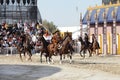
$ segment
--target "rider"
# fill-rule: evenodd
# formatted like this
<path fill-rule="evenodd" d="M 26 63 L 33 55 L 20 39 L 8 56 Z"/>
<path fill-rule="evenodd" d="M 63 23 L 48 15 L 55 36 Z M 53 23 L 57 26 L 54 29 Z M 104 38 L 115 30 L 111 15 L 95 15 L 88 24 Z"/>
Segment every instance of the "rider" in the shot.
<path fill-rule="evenodd" d="M 60 41 L 61 43 L 62 37 L 60 35 L 60 30 L 59 32 L 58 30 L 54 32 L 53 35 L 52 39 L 52 43 L 57 43 L 57 45 Z"/>
<path fill-rule="evenodd" d="M 93 33 L 92 36 L 92 45 L 96 39 L 95 35 Z"/>
<path fill-rule="evenodd" d="M 62 38 L 60 34 L 60 31 L 58 30 L 54 32 L 52 37 L 51 42 L 53 44 L 53 48 L 55 48 L 57 52 L 58 51 L 60 50 L 56 49 L 56 47 L 57 47 L 61 48 L 62 46 L 60 44 L 62 40 Z"/>
<path fill-rule="evenodd" d="M 89 38 L 86 32 L 85 35 L 84 39 L 85 43 L 86 47 L 89 43 Z"/>
<path fill-rule="evenodd" d="M 47 42 L 51 43 L 51 36 L 48 31 L 49 30 L 46 30 L 44 35 L 43 36 Z"/>
<path fill-rule="evenodd" d="M 21 33 L 21 34 L 18 39 L 18 44 L 21 49 L 23 49 L 24 45 L 24 43 L 23 45 L 25 38 L 25 34 L 23 30 Z"/>

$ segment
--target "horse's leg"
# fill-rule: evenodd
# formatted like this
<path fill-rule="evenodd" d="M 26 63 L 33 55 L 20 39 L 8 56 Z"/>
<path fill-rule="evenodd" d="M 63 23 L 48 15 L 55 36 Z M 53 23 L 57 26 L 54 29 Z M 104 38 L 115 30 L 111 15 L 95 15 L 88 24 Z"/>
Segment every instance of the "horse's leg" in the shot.
<path fill-rule="evenodd" d="M 22 55 L 20 54 L 22 54 L 19 50 L 18 52 L 21 60 L 23 63 Z"/>
<path fill-rule="evenodd" d="M 17 47 L 19 56 L 21 61 L 23 62 L 22 56 L 22 52 L 21 52 L 19 47 Z"/>
<path fill-rule="evenodd" d="M 46 62 L 50 61 L 48 60 L 49 56 L 45 55 L 46 61 Z"/>
<path fill-rule="evenodd" d="M 96 54 L 99 55 L 99 51 L 100 50 L 96 49 Z"/>
<path fill-rule="evenodd" d="M 48 59 L 48 64 L 50 64 L 51 60 L 51 55 L 49 55 L 48 57 L 49 61 Z"/>
<path fill-rule="evenodd" d="M 28 51 L 28 56 L 29 56 L 28 60 L 32 61 L 31 56 L 32 58 L 32 54 L 31 51 Z"/>
<path fill-rule="evenodd" d="M 93 53 L 95 56 L 96 52 L 96 51 L 97 50 L 93 49 Z"/>
<path fill-rule="evenodd" d="M 26 52 L 24 51 L 23 50 L 23 54 L 26 59 Z"/>
<path fill-rule="evenodd" d="M 60 54 L 60 64 L 62 64 L 62 54 Z"/>
<path fill-rule="evenodd" d="M 65 54 L 63 54 L 63 59 L 65 59 Z"/>
<path fill-rule="evenodd" d="M 28 55 L 28 51 L 25 51 L 24 54 L 27 62 L 29 60 Z"/>
<path fill-rule="evenodd" d="M 53 51 L 55 52 L 51 54 L 51 61 L 54 65 L 54 61 L 52 56 L 54 56 L 52 55 L 57 56 L 57 51 Z M 54 55 L 54 54 L 55 54 L 56 55 Z"/>
<path fill-rule="evenodd" d="M 82 58 L 83 56 L 81 53 L 83 50 L 82 48 L 80 51 L 80 55 Z"/>
<path fill-rule="evenodd" d="M 54 63 L 54 61 L 51 55 L 51 61 L 53 65 Z"/>
<path fill-rule="evenodd" d="M 49 65 L 51 60 L 49 59 L 51 58 L 50 53 L 46 52 L 45 58 L 46 56 L 46 61 Z"/>
<path fill-rule="evenodd" d="M 42 64 L 42 56 L 43 52 L 41 52 L 40 57 L 40 61 Z"/>
<path fill-rule="evenodd" d="M 70 53 L 70 65 L 72 62 L 72 50 Z"/>
<path fill-rule="evenodd" d="M 95 49 L 95 54 L 98 55 L 98 51 L 99 50 Z"/>
<path fill-rule="evenodd" d="M 85 58 L 86 49 L 84 49 L 83 52 L 83 58 Z"/>
<path fill-rule="evenodd" d="M 88 50 L 89 54 L 89 57 L 92 57 L 92 52 L 89 48 Z"/>
<path fill-rule="evenodd" d="M 25 56 L 26 61 L 28 61 L 27 56 L 28 53 L 25 49 L 23 52 L 24 58 Z"/>
<path fill-rule="evenodd" d="M 85 50 L 86 50 L 83 46 L 80 51 L 80 56 L 84 58 L 85 58 Z M 81 52 L 83 51 L 83 56 Z"/>

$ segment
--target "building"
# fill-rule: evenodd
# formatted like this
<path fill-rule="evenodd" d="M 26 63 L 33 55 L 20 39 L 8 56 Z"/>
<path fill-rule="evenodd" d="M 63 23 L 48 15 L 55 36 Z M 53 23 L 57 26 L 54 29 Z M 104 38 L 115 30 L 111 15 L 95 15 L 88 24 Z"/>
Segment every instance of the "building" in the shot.
<path fill-rule="evenodd" d="M 10 24 L 14 22 L 22 21 L 23 22 L 27 21 L 28 22 L 34 21 L 34 22 L 39 20 L 41 23 L 41 18 L 37 5 L 37 0 L 0 0 L 0 23 L 6 22 Z"/>
<path fill-rule="evenodd" d="M 95 34 L 97 39 L 100 44 L 101 50 L 100 48 L 99 53 L 106 54 L 104 55 L 109 54 L 120 54 L 120 4 L 119 0 L 117 0 L 117 3 L 115 4 L 111 4 L 111 3 L 107 5 L 101 4 L 103 5 L 97 6 L 97 5 L 94 7 L 89 7 L 86 12 L 82 20 L 81 21 L 81 25 L 83 24 L 87 25 L 88 29 L 88 33 L 91 39 L 91 35 L 94 34 Z M 103 0 L 106 1 L 110 1 L 108 0 Z M 110 0 L 112 1 L 114 0 Z"/>

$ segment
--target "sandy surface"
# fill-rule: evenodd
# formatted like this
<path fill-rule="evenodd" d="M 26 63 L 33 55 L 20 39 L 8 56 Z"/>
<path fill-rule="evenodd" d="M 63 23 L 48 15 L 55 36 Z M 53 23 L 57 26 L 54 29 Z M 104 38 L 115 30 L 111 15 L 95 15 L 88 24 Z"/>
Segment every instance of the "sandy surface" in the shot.
<path fill-rule="evenodd" d="M 21 62 L 18 55 L 10 55 L 8 56 L 4 55 L 0 55 L 0 80 L 120 80 L 120 56 L 94 56 L 90 58 L 88 57 L 84 58 L 86 59 L 81 58 L 78 54 L 74 54 L 76 55 L 73 55 L 73 63 L 71 64 L 69 64 L 69 60 L 67 57 L 65 60 L 64 59 L 62 64 L 59 64 L 59 57 L 53 57 L 54 61 L 54 64 L 49 64 L 45 63 L 44 57 L 43 59 L 43 63 L 40 63 L 39 60 L 39 55 L 33 55 L 32 58 L 33 61 L 32 62 L 28 61 L 25 61 Z"/>

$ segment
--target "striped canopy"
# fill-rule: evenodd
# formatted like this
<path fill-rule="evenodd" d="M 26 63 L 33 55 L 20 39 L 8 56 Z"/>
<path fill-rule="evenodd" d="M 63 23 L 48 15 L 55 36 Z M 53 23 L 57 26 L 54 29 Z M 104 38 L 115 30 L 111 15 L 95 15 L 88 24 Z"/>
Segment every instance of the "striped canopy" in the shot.
<path fill-rule="evenodd" d="M 98 23 L 103 23 L 104 21 L 104 17 L 105 17 L 107 22 L 113 22 L 114 17 L 113 19 L 114 16 L 116 20 L 116 22 L 120 22 L 120 6 L 116 8 L 114 7 L 104 8 L 89 10 L 87 10 L 82 20 L 83 25 L 84 24 L 88 24 L 87 23 L 89 20 L 90 24 L 95 24 L 95 23 L 97 19 Z M 106 12 L 106 16 L 104 15 Z M 96 19 L 96 17 L 97 17 L 97 18 Z"/>

